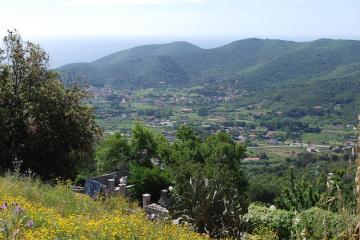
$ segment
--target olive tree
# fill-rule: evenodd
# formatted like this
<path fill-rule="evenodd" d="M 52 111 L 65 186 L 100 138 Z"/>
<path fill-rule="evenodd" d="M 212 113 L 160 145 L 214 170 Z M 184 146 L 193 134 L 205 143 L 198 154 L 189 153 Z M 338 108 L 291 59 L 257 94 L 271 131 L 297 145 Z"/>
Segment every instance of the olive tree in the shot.
<path fill-rule="evenodd" d="M 86 93 L 78 87 L 65 87 L 60 78 L 59 74 L 48 69 L 48 54 L 37 45 L 29 42 L 24 42 L 17 32 L 9 31 L 7 36 L 3 40 L 3 47 L 0 51 L 0 167 L 2 171 L 14 169 L 14 162 L 21 163 L 21 170 L 29 169 L 46 179 L 57 177 L 69 178 L 74 177 L 79 170 L 95 166 L 93 160 L 94 144 L 100 131 L 95 122 L 92 109 L 85 104 Z"/>

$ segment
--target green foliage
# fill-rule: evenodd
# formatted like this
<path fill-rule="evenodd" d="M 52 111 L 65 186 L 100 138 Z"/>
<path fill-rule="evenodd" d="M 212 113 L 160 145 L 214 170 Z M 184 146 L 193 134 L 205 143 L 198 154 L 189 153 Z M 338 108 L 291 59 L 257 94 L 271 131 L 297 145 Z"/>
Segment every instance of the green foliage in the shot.
<path fill-rule="evenodd" d="M 232 188 L 236 188 L 239 192 L 239 196 L 245 197 L 248 185 L 247 180 L 241 166 L 241 158 L 244 157 L 245 147 L 234 142 L 227 133 L 220 133 L 207 137 L 203 142 L 197 134 L 193 130 L 187 126 L 182 126 L 177 133 L 177 139 L 171 147 L 172 147 L 170 159 L 172 160 L 168 166 L 174 174 L 175 181 L 180 189 L 182 184 L 187 181 L 196 173 L 202 173 L 205 178 L 214 179 L 227 179 L 222 181 L 226 185 Z"/>
<path fill-rule="evenodd" d="M 176 135 L 177 139 L 184 142 L 189 142 L 192 144 L 197 144 L 200 142 L 200 138 L 199 137 L 194 131 L 192 128 L 186 125 L 181 125 L 177 130 Z"/>
<path fill-rule="evenodd" d="M 319 105 L 328 111 L 334 111 L 334 107 L 341 108 L 335 111 L 349 120 L 355 118 L 360 100 L 358 93 L 360 89 L 359 75 L 360 71 L 360 58 L 357 54 L 360 50 L 360 42 L 343 40 L 321 40 L 305 43 L 275 40 L 246 39 L 213 49 L 201 49 L 188 43 L 178 42 L 170 44 L 142 46 L 113 54 L 94 62 L 87 64 L 70 64 L 57 70 L 63 74 L 65 79 L 71 79 L 75 76 L 85 76 L 94 86 L 102 86 L 109 84 L 117 88 L 174 87 L 189 87 L 206 83 L 210 85 L 207 91 L 216 86 L 230 86 L 250 90 L 252 95 L 246 100 L 250 103 L 258 103 L 264 100 L 264 105 L 282 111 L 302 107 L 310 109 Z"/>
<path fill-rule="evenodd" d="M 343 213 L 335 213 L 321 209 L 317 208 L 311 208 L 307 210 L 300 213 L 295 217 L 293 227 L 293 238 L 298 239 L 307 239 L 311 240 L 322 239 L 351 239 L 351 234 L 352 226 L 356 225 L 356 222 L 353 216 Z"/>
<path fill-rule="evenodd" d="M 267 182 L 258 183 L 254 183 L 250 182 L 249 191 L 250 202 L 260 202 L 269 204 L 273 204 L 275 199 L 279 194 L 279 186 L 275 185 L 275 183 Z"/>
<path fill-rule="evenodd" d="M 180 193 L 176 187 L 172 195 L 173 204 L 172 215 L 175 218 L 180 218 L 191 225 L 197 232 L 210 234 L 209 235 L 216 238 L 229 236 L 240 237 L 244 228 L 244 222 L 241 216 L 245 210 L 246 212 L 247 204 L 239 201 L 237 189 L 231 189 L 224 184 L 224 181 L 218 178 L 209 179 L 196 173 L 189 181 L 183 183 L 183 185 Z"/>
<path fill-rule="evenodd" d="M 29 229 L 33 227 L 34 223 L 25 213 L 24 211 L 18 203 L 11 203 L 4 202 L 1 206 L 0 230 L 0 235 L 1 239 L 9 239 L 18 240 L 23 239 L 23 232 L 20 231 L 20 229 Z"/>
<path fill-rule="evenodd" d="M 97 163 L 97 171 L 101 173 L 106 173 L 126 168 L 127 169 L 132 158 L 131 152 L 131 148 L 128 142 L 128 140 L 119 133 L 115 133 L 106 137 L 97 149 L 96 152 L 95 159 Z"/>
<path fill-rule="evenodd" d="M 173 211 L 174 217 L 180 217 L 191 224 L 196 231 L 203 233 L 207 233 L 215 237 L 230 235 L 231 236 L 238 237 L 241 233 L 243 221 L 239 215 L 246 212 L 248 204 L 248 183 L 240 163 L 240 159 L 244 156 L 245 149 L 244 146 L 234 143 L 228 134 L 224 133 L 220 133 L 210 136 L 203 140 L 190 128 L 186 126 L 182 126 L 177 133 L 177 139 L 172 146 L 170 161 L 166 166 L 172 173 L 174 178 Z"/>
<path fill-rule="evenodd" d="M 133 184 L 135 186 L 130 191 L 132 198 L 142 201 L 142 194 L 147 193 L 151 194 L 153 201 L 157 201 L 160 196 L 160 190 L 168 188 L 171 184 L 171 180 L 170 173 L 166 170 L 159 169 L 162 164 L 170 161 L 169 158 L 171 155 L 171 145 L 162 134 L 155 134 L 138 122 L 132 130 L 132 135 L 129 141 L 119 133 L 117 133 L 107 136 L 99 146 L 96 152 L 97 171 L 100 173 L 107 173 L 126 168 L 130 168 L 131 174 L 129 178 L 129 184 Z"/>
<path fill-rule="evenodd" d="M 249 207 L 247 215 L 248 221 L 248 226 L 250 233 L 260 228 L 265 229 L 269 229 L 277 233 L 278 237 L 282 239 L 287 239 L 291 236 L 291 232 L 293 221 L 295 214 L 295 212 L 278 209 L 274 209 L 268 208 L 264 206 L 252 204 Z"/>
<path fill-rule="evenodd" d="M 112 196 L 111 198 L 99 199 L 95 201 L 88 196 L 74 193 L 71 188 L 71 183 L 69 182 L 52 185 L 45 184 L 37 180 L 26 177 L 13 175 L 0 177 L 0 197 L 1 201 L 0 212 L 0 239 L 4 240 L 45 239 L 86 239 L 93 240 L 128 239 L 137 240 L 144 239 L 148 240 L 169 239 L 177 240 L 184 239 L 207 239 L 207 237 L 197 234 L 182 226 L 176 226 L 168 222 L 162 221 L 151 222 L 146 218 L 146 214 L 135 204 L 131 202 L 127 199 L 119 196 Z"/>
<path fill-rule="evenodd" d="M 323 193 L 324 193 L 326 189 L 325 187 L 326 181 L 324 181 L 324 178 L 311 176 L 311 174 L 307 173 L 300 178 L 297 182 L 292 168 L 290 171 L 290 180 L 289 187 L 285 189 L 281 195 L 276 199 L 276 203 L 280 208 L 288 210 L 293 210 L 300 211 L 308 209 L 315 206 L 320 203 L 321 197 Z"/>
<path fill-rule="evenodd" d="M 249 240 L 278 240 L 279 238 L 277 234 L 272 230 L 268 228 L 264 227 L 260 227 L 256 229 L 255 229 L 251 235 L 245 237 L 247 238 L 244 239 Z"/>
<path fill-rule="evenodd" d="M 160 198 L 160 191 L 168 188 L 171 184 L 171 176 L 168 171 L 162 170 L 156 167 L 154 168 L 150 168 L 139 166 L 133 164 L 130 169 L 131 173 L 128 181 L 130 185 L 133 184 L 134 186 L 130 191 L 131 197 L 140 201 L 141 203 L 142 199 L 142 194 L 147 193 L 151 194 L 152 201 L 155 202 Z"/>
<path fill-rule="evenodd" d="M 268 160 L 268 155 L 264 152 L 262 152 L 259 156 L 260 159 L 263 160 Z"/>
<path fill-rule="evenodd" d="M 117 87 L 150 87 L 177 86 L 182 85 L 189 80 L 187 74 L 172 56 L 179 56 L 184 53 L 202 50 L 198 47 L 185 42 L 175 42 L 168 44 L 162 44 L 143 46 L 119 52 L 98 60 L 90 64 L 70 64 L 60 68 L 59 71 L 63 74 L 66 79 L 70 79 L 76 76 L 82 75 L 89 79 L 94 86 L 104 86 L 105 80 Z"/>
<path fill-rule="evenodd" d="M 215 165 L 221 168 L 225 166 L 230 170 L 235 169 L 240 169 L 240 163 L 241 159 L 245 157 L 245 152 L 246 150 L 244 146 L 236 143 L 231 139 L 230 135 L 224 132 L 221 132 L 207 137 L 205 141 L 202 145 L 201 151 L 206 163 L 210 163 Z"/>
<path fill-rule="evenodd" d="M 152 165 L 151 159 L 155 157 L 156 157 L 157 149 L 157 145 L 154 134 L 148 129 L 139 123 L 136 123 L 133 129 L 132 130 L 132 136 L 130 141 L 132 153 L 134 158 L 134 161 L 138 164 L 142 166 L 151 167 Z"/>
<path fill-rule="evenodd" d="M 90 169 L 94 170 L 93 151 L 96 139 L 100 132 L 92 114 L 92 109 L 83 103 L 87 95 L 77 87 L 65 88 L 58 75 L 51 71 L 47 70 L 48 56 L 39 46 L 28 42 L 24 43 L 19 35 L 15 32 L 10 32 L 4 39 L 5 52 L 0 50 L 0 153 L 0 166 L 2 170 L 13 169 L 12 162 L 22 162 L 21 170 L 30 169 L 45 179 L 59 177 L 70 178 L 75 176 L 79 169 Z"/>
<path fill-rule="evenodd" d="M 258 229 L 266 229 L 274 231 L 278 235 L 280 239 L 307 239 L 311 240 L 320 239 L 351 239 L 351 230 L 356 222 L 354 216 L 345 211 L 336 213 L 322 209 L 314 207 L 304 211 L 299 212 L 282 210 L 273 208 L 273 209 L 258 205 L 250 204 L 248 215 L 247 213 L 249 231 L 255 233 L 259 234 Z"/>

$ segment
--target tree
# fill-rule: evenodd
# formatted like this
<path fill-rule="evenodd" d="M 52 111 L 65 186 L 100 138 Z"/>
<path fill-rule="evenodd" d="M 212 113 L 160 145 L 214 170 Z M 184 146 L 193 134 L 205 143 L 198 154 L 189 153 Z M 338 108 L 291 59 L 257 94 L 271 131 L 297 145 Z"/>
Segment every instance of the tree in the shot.
<path fill-rule="evenodd" d="M 129 167 L 129 164 L 132 158 L 131 153 L 131 149 L 127 139 L 123 137 L 120 133 L 117 133 L 107 136 L 104 141 L 100 145 L 97 149 L 95 157 L 97 164 L 97 169 L 100 173 L 104 173 L 118 170 Z"/>
<path fill-rule="evenodd" d="M 172 146 L 171 151 L 171 156 L 169 157 L 171 161 L 169 162 L 170 164 L 181 165 L 185 164 L 189 162 L 194 162 L 203 163 L 204 161 L 200 151 L 201 143 L 201 139 L 195 132 L 192 128 L 186 125 L 181 125 L 178 129 L 176 133 L 176 140 Z"/>
<path fill-rule="evenodd" d="M 171 169 L 174 181 L 174 187 L 175 191 L 172 197 L 174 204 L 172 207 L 173 216 L 183 218 L 193 226 L 198 232 L 207 233 L 214 237 L 218 237 L 229 235 L 237 237 L 241 232 L 240 226 L 242 222 L 239 216 L 247 210 L 248 204 L 248 182 L 240 164 L 245 152 L 245 146 L 235 143 L 227 133 L 220 133 L 212 135 L 203 140 L 189 127 L 183 126 L 177 132 L 177 139 L 172 146 L 171 157 L 172 161 L 167 167 Z"/>
<path fill-rule="evenodd" d="M 207 162 L 210 162 L 220 167 L 223 166 L 227 166 L 231 169 L 240 169 L 240 163 L 241 159 L 245 157 L 245 152 L 246 150 L 244 146 L 236 143 L 232 140 L 229 134 L 224 132 L 220 132 L 218 133 L 207 137 L 205 141 L 202 146 L 202 153 Z"/>
<path fill-rule="evenodd" d="M 48 64 L 48 56 L 39 46 L 29 42 L 24 43 L 18 33 L 9 31 L 8 35 L 4 38 L 5 49 L 0 51 L 0 158 L 0 166 L 2 170 L 13 169 L 13 161 L 22 162 L 21 170 L 29 169 L 46 179 L 57 177 L 71 178 L 75 176 L 80 169 L 89 168 L 94 169 L 93 155 L 95 142 L 101 131 L 96 124 L 90 107 L 84 104 L 87 94 L 78 87 L 65 87 L 57 73 L 47 70 Z"/>
<path fill-rule="evenodd" d="M 153 133 L 148 129 L 139 123 L 136 123 L 134 128 L 132 130 L 132 135 L 130 143 L 131 143 L 132 153 L 135 161 L 138 165 L 146 167 L 151 167 L 152 165 L 151 159 L 155 157 L 156 157 L 157 151 L 157 145 L 155 137 Z"/>
<path fill-rule="evenodd" d="M 129 178 L 129 184 L 134 185 L 130 190 L 130 194 L 133 199 L 137 199 L 140 203 L 142 200 L 142 194 L 146 193 L 150 194 L 153 202 L 159 201 L 160 195 L 160 191 L 168 188 L 171 184 L 171 176 L 169 172 L 161 169 L 157 167 L 151 168 L 139 166 L 135 164 L 131 164 L 131 174 Z"/>

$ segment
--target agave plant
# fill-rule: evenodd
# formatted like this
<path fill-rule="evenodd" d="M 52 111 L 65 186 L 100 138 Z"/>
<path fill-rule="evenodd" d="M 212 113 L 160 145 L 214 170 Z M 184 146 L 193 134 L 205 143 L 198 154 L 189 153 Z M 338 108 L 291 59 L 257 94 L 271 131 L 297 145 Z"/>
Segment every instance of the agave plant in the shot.
<path fill-rule="evenodd" d="M 217 179 L 210 179 L 199 176 L 193 176 L 182 186 L 181 193 L 175 187 L 172 197 L 172 206 L 171 213 L 174 218 L 179 218 L 183 221 L 191 226 L 196 232 L 205 233 L 213 237 L 222 237 L 227 236 L 240 237 L 242 232 L 242 227 L 244 222 L 242 218 L 243 209 L 238 199 L 238 194 L 236 188 L 230 189 L 224 185 Z"/>

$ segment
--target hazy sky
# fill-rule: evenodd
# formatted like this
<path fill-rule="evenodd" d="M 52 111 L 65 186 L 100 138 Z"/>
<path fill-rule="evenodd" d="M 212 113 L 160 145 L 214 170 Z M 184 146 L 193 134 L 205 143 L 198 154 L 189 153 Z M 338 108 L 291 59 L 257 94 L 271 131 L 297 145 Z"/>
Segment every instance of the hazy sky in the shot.
<path fill-rule="evenodd" d="M 125 38 L 148 39 L 189 40 L 203 39 L 223 39 L 234 40 L 250 37 L 290 39 L 295 40 L 310 40 L 318 38 L 345 38 L 360 39 L 360 0 L 0 0 L 0 34 L 4 35 L 7 29 L 18 29 L 24 38 L 43 43 L 51 48 L 58 44 L 60 39 L 102 38 L 113 39 Z M 202 41 L 198 40 L 200 46 Z"/>

